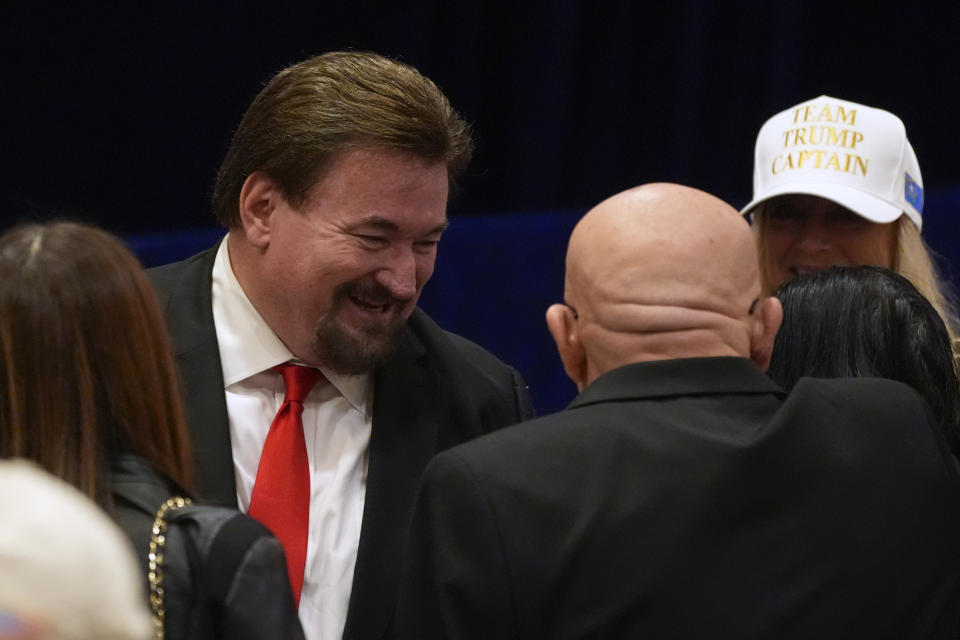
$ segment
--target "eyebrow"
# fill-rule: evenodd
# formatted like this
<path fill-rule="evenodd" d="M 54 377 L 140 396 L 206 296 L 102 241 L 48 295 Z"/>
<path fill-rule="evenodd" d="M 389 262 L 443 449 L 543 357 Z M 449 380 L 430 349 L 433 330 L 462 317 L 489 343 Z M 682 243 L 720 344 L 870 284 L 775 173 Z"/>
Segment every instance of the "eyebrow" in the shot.
<path fill-rule="evenodd" d="M 384 231 L 395 232 L 399 230 L 398 225 L 391 220 L 378 216 L 369 216 L 364 218 L 354 225 L 354 228 L 366 226 L 371 226 Z M 438 234 L 444 232 L 449 226 L 449 220 L 445 219 L 442 223 L 427 231 L 423 236 L 428 236 Z"/>

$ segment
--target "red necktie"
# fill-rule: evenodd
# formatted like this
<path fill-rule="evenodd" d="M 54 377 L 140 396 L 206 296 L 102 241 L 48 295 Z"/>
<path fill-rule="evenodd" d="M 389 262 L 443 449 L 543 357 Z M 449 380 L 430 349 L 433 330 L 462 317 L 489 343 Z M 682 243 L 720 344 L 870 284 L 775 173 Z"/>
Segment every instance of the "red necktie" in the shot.
<path fill-rule="evenodd" d="M 282 374 L 286 390 L 284 401 L 271 424 L 261 455 L 248 514 L 264 524 L 280 541 L 285 551 L 289 577 L 295 601 L 298 605 L 303 581 L 308 535 L 310 492 L 310 475 L 302 424 L 303 401 L 323 374 L 316 369 L 287 363 L 273 368 Z"/>

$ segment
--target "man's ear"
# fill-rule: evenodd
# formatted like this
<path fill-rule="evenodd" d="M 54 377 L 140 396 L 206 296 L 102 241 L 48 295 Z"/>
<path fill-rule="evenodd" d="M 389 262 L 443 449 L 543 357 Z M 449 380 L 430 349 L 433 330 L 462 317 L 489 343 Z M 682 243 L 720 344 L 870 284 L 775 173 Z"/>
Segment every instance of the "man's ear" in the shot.
<path fill-rule="evenodd" d="M 241 189 L 238 206 L 243 234 L 248 243 L 260 249 L 265 249 L 270 240 L 272 217 L 282 196 L 276 183 L 263 172 L 253 172 L 246 179 Z"/>
<path fill-rule="evenodd" d="M 767 371 L 773 352 L 774 340 L 783 318 L 783 311 L 781 303 L 776 297 L 770 296 L 761 300 L 754 311 L 751 332 L 751 358 L 762 370 Z"/>
<path fill-rule="evenodd" d="M 577 386 L 580 392 L 585 388 L 587 375 L 586 354 L 580 341 L 577 323 L 569 306 L 561 304 L 552 304 L 546 312 L 546 320 L 548 328 L 555 342 L 566 373 Z"/>

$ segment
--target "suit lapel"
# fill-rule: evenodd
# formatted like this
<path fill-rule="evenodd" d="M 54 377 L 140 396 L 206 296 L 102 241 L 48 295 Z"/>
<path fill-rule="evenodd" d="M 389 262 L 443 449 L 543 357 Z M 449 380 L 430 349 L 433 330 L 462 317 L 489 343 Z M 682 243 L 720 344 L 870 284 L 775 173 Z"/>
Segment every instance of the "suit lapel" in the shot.
<path fill-rule="evenodd" d="M 196 484 L 199 497 L 208 503 L 236 508 L 236 488 L 222 371 L 212 309 L 211 277 L 216 248 L 182 262 L 158 269 L 152 276 L 166 302 L 164 312 L 173 342 L 183 390 L 183 397 L 196 460 Z"/>
<path fill-rule="evenodd" d="M 374 407 L 366 493 L 359 547 L 344 638 L 379 638 L 384 634 L 391 616 L 399 582 L 400 563 L 405 537 L 396 533 L 406 530 L 417 486 L 424 468 L 436 449 L 438 424 L 436 402 L 428 393 L 437 386 L 427 365 L 423 347 L 408 329 L 394 356 L 375 374 Z"/>

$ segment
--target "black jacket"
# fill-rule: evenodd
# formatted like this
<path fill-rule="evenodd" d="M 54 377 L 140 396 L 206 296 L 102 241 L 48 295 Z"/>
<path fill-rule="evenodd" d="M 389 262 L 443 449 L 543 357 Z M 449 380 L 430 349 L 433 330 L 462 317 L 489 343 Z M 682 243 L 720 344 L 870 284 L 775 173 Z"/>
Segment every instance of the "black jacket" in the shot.
<path fill-rule="evenodd" d="M 261 524 L 234 509 L 191 505 L 175 511 L 168 515 L 164 557 L 165 623 L 166 637 L 171 640 L 302 640 L 303 636 L 290 588 L 282 546 Z M 123 455 L 114 460 L 111 471 L 111 485 L 116 520 L 131 539 L 143 566 L 143 574 L 147 589 L 147 555 L 156 511 L 171 496 L 180 494 L 143 460 L 133 455 Z"/>
<path fill-rule="evenodd" d="M 417 485 L 426 464 L 435 452 L 534 416 L 528 389 L 520 374 L 471 341 L 441 329 L 421 309 L 416 309 L 406 324 L 393 355 L 374 374 L 374 406 L 366 492 L 357 559 L 344 635 L 344 640 L 366 640 L 383 637 L 394 607 L 399 577 L 400 558 Z M 184 392 L 184 399 L 197 465 L 200 497 L 213 504 L 236 506 L 236 488 L 222 372 L 212 310 L 211 275 L 217 248 L 213 248 L 189 259 L 149 270 L 171 335 Z"/>
<path fill-rule="evenodd" d="M 801 380 L 788 396 L 746 358 L 702 358 L 630 364 L 599 377 L 565 411 L 481 438 L 439 454 L 428 467 L 416 507 L 396 624 L 397 636 L 410 640 L 512 638 L 956 638 L 960 614 L 960 481 L 954 461 L 925 403 L 912 388 L 885 379 Z"/>

